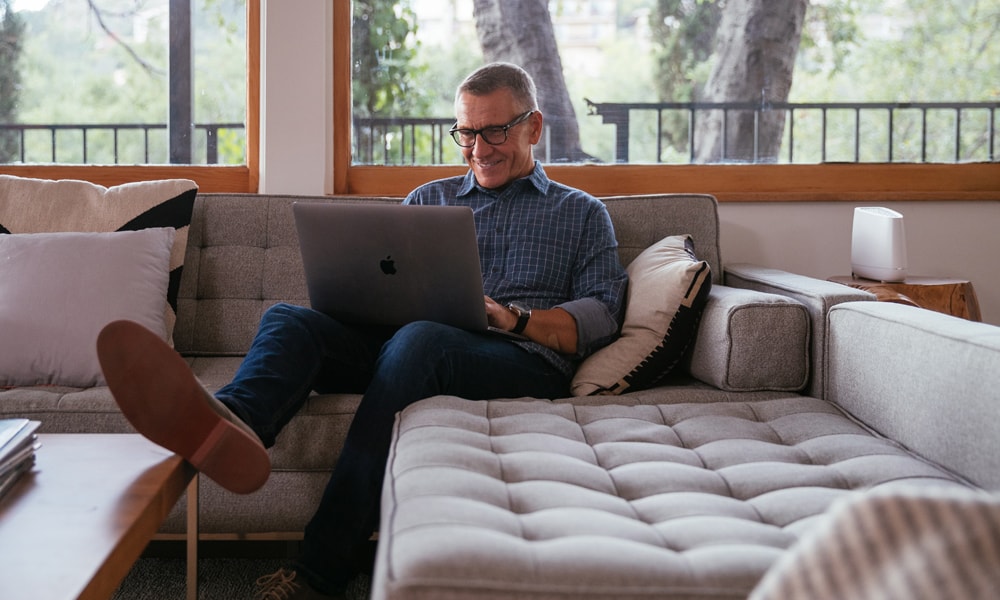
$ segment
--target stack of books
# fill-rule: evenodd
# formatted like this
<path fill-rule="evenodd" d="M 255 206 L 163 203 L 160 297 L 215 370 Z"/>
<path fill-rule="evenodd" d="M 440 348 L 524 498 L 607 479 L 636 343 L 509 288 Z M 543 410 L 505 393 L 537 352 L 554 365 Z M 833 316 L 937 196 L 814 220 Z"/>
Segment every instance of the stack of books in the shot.
<path fill-rule="evenodd" d="M 27 419 L 1 419 L 0 424 L 0 499 L 4 496 L 14 485 L 21 475 L 31 470 L 35 460 L 35 452 L 39 446 L 35 433 L 41 422 Z"/>

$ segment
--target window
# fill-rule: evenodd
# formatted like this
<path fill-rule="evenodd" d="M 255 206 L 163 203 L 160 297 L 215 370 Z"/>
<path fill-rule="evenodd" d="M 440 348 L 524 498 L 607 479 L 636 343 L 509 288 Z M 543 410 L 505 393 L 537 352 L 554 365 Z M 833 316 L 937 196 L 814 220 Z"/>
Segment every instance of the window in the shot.
<path fill-rule="evenodd" d="M 162 177 L 188 177 L 198 181 L 203 191 L 250 191 L 256 188 L 256 121 L 256 103 L 259 6 L 256 1 L 233 0 L 0 0 L 0 28 L 20 34 L 4 38 L 16 41 L 16 53 L 0 67 L 0 85 L 14 78 L 13 101 L 0 104 L 0 172 L 39 177 L 78 177 L 109 185 L 129 180 Z"/>
<path fill-rule="evenodd" d="M 483 49 L 476 36 L 476 18 L 492 20 L 493 31 L 546 30 L 558 42 L 559 78 L 534 77 L 548 91 L 542 109 L 552 127 L 535 152 L 555 177 L 598 194 L 659 191 L 706 191 L 726 200 L 996 199 L 1000 186 L 997 129 L 1000 100 L 992 76 L 1000 69 L 1000 34 L 990 25 L 1000 19 L 1000 2 L 967 0 L 947 15 L 924 0 L 881 1 L 847 0 L 759 3 L 775 13 L 757 16 L 792 29 L 770 72 L 757 73 L 740 62 L 720 68 L 713 56 L 725 33 L 738 25 L 743 3 L 648 0 L 566 0 L 558 2 L 507 2 L 505 11 L 489 12 L 501 2 L 479 2 L 478 17 L 472 14 L 472 0 L 379 2 L 354 0 L 353 15 L 346 2 L 335 4 L 336 81 L 335 122 L 353 122 L 350 138 L 342 134 L 336 144 L 336 187 L 339 192 L 404 194 L 415 185 L 442 174 L 464 172 L 460 156 L 446 132 L 452 123 L 452 93 L 461 76 L 482 62 Z M 548 57 L 544 40 L 519 48 L 522 55 Z M 961 86 L 950 76 L 960 64 L 964 74 Z M 353 87 L 353 111 L 346 115 L 347 93 Z M 532 6 L 549 6 L 549 15 L 532 12 Z M 353 38 L 353 58 L 349 65 L 340 63 L 350 51 Z M 490 55 L 504 57 L 504 50 L 487 49 Z"/>

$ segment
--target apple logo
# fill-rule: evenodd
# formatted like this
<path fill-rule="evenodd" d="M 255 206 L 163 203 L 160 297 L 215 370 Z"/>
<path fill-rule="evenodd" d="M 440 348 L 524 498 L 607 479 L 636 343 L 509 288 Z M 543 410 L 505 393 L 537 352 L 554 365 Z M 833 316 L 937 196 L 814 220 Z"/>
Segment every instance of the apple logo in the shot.
<path fill-rule="evenodd" d="M 397 272 L 394 261 L 390 255 L 385 258 L 386 259 L 381 260 L 379 264 L 380 268 L 384 274 L 389 275 L 393 275 Z"/>

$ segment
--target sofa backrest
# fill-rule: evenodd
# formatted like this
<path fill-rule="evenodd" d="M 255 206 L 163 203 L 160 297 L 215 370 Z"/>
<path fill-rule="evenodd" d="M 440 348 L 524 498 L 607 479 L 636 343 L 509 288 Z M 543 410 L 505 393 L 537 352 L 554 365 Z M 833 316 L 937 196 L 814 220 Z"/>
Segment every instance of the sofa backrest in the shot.
<path fill-rule="evenodd" d="M 278 301 L 307 305 L 308 300 L 291 206 L 294 201 L 399 203 L 401 198 L 371 197 L 324 197 L 241 194 L 200 194 L 195 202 L 179 292 L 174 341 L 177 350 L 186 355 L 243 355 L 248 350 L 263 312 Z M 709 262 L 715 283 L 721 281 L 717 205 L 712 195 L 664 195 L 604 198 L 616 230 L 623 264 L 627 264 L 646 247 L 668 235 L 691 234 L 699 257 Z"/>
<path fill-rule="evenodd" d="M 712 271 L 713 283 L 720 283 L 722 275 L 717 202 L 713 196 L 693 194 L 661 194 L 651 195 L 602 197 L 612 219 L 619 244 L 619 255 L 623 265 L 628 265 L 635 257 L 652 244 L 669 235 L 691 234 L 698 258 L 707 261 Z"/>
<path fill-rule="evenodd" d="M 886 302 L 846 302 L 830 308 L 826 360 L 827 379 L 824 397 L 840 406 L 878 432 L 988 490 L 1000 492 L 1000 438 L 997 434 L 997 424 L 1000 420 L 1000 327 L 966 320 L 919 308 Z"/>

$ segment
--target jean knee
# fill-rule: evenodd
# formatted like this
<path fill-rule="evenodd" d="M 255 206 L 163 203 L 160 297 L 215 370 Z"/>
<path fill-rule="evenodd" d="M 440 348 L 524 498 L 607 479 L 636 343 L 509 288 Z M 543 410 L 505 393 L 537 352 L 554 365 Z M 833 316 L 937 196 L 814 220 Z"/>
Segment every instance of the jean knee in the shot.
<path fill-rule="evenodd" d="M 330 319 L 324 315 L 310 308 L 286 303 L 277 303 L 267 308 L 261 318 L 261 328 L 298 326 L 306 330 L 311 330 L 316 327 L 322 327 L 322 322 Z"/>
<path fill-rule="evenodd" d="M 293 319 L 302 315 L 303 311 L 311 310 L 304 307 L 285 303 L 277 303 L 267 308 L 262 317 L 262 321 L 282 320 Z"/>
<path fill-rule="evenodd" d="M 468 334 L 462 330 L 435 322 L 425 321 L 416 321 L 402 326 L 383 348 L 381 355 L 381 360 L 394 362 L 399 366 L 419 364 L 430 366 L 436 363 L 447 354 L 449 348 L 455 347 L 453 341 Z"/>
<path fill-rule="evenodd" d="M 436 348 L 446 346 L 453 340 L 466 336 L 468 333 L 452 326 L 430 321 L 414 321 L 403 326 L 396 332 L 391 341 L 414 350 L 425 348 Z"/>

